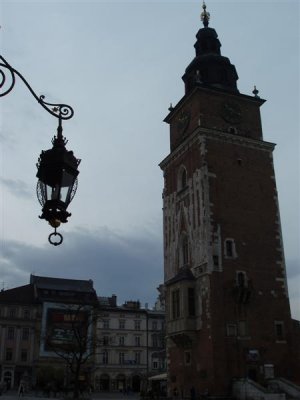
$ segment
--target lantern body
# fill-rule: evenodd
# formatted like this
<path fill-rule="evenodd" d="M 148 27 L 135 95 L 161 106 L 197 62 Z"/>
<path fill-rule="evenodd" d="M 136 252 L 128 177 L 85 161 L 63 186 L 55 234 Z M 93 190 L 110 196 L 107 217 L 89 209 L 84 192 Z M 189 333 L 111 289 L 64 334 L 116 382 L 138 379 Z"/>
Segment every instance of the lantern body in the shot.
<path fill-rule="evenodd" d="M 62 223 L 66 223 L 68 218 L 71 214 L 66 211 L 69 204 L 72 200 L 76 192 L 77 186 L 78 167 L 80 160 L 75 157 L 72 151 L 68 151 L 65 146 L 67 141 L 60 133 L 52 140 L 53 148 L 42 152 L 37 165 L 38 171 L 36 176 L 38 177 L 37 190 L 37 196 L 39 201 L 43 208 L 40 218 L 45 219 L 54 227 L 58 227 Z"/>

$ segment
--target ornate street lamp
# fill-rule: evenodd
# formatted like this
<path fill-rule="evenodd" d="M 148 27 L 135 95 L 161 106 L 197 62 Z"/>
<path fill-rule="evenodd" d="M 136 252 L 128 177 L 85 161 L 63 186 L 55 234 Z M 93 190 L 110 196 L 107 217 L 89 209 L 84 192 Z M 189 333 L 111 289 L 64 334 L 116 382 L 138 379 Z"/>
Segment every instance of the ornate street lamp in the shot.
<path fill-rule="evenodd" d="M 52 140 L 52 149 L 41 152 L 37 165 L 37 175 L 38 179 L 37 188 L 37 196 L 42 208 L 42 215 L 38 218 L 45 219 L 54 228 L 54 232 L 49 235 L 48 239 L 50 243 L 56 246 L 62 243 L 63 237 L 57 230 L 61 223 L 66 223 L 71 215 L 67 210 L 68 205 L 72 200 L 76 192 L 77 186 L 78 167 L 80 160 L 75 157 L 72 151 L 66 149 L 67 140 L 62 133 L 62 120 L 66 120 L 73 117 L 74 111 L 71 106 L 64 104 L 57 104 L 47 103 L 44 96 L 37 96 L 25 78 L 16 70 L 0 55 L 0 98 L 10 93 L 15 84 L 16 76 L 20 78 L 40 105 L 49 113 L 58 119 L 57 135 Z M 8 77 L 10 81 L 7 83 Z"/>

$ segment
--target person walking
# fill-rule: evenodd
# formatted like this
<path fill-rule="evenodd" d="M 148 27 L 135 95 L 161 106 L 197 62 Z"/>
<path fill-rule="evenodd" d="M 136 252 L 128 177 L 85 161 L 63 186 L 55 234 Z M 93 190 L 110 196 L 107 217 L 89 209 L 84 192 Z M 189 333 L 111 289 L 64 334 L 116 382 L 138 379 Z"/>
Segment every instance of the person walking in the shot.
<path fill-rule="evenodd" d="M 23 383 L 20 383 L 19 390 L 18 389 L 18 394 L 19 398 L 24 396 L 24 387 Z"/>

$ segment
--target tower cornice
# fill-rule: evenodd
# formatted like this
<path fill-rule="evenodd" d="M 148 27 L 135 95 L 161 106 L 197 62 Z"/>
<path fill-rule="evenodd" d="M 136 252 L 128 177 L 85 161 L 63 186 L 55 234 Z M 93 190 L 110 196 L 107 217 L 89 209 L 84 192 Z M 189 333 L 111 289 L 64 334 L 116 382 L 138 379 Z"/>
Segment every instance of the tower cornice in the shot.
<path fill-rule="evenodd" d="M 200 91 L 205 93 L 222 94 L 226 95 L 226 98 L 239 99 L 250 101 L 260 106 L 266 102 L 266 100 L 262 99 L 263 98 L 248 95 L 235 92 L 229 92 L 225 90 L 217 88 L 212 88 L 201 86 L 194 88 L 191 92 L 183 96 L 175 106 L 171 110 L 168 114 L 163 121 L 169 123 L 173 116 L 175 116 L 182 107 L 189 102 L 190 98 L 192 98 L 195 94 Z"/>
<path fill-rule="evenodd" d="M 179 157 L 186 151 L 188 147 L 192 146 L 197 140 L 214 140 L 220 142 L 228 143 L 264 151 L 272 152 L 276 145 L 275 143 L 259 140 L 257 140 L 243 136 L 229 133 L 217 130 L 199 127 L 184 141 L 162 161 L 159 165 L 162 170 L 172 161 L 176 160 Z"/>

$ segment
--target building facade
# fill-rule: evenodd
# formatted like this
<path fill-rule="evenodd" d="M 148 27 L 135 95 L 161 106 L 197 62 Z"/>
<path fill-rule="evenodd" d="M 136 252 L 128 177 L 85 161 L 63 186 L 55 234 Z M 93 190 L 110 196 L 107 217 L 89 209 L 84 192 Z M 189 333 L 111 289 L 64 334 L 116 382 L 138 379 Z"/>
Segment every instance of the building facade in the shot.
<path fill-rule="evenodd" d="M 9 389 L 20 384 L 21 378 L 28 385 L 30 384 L 33 376 L 38 353 L 39 341 L 39 323 L 41 316 L 41 306 L 35 300 L 33 287 L 30 284 L 17 288 L 0 292 L 0 382 L 4 388 Z"/>
<path fill-rule="evenodd" d="M 196 56 L 186 69 L 182 79 L 185 85 L 185 95 L 170 111 L 165 120 L 170 126 L 170 153 L 160 164 L 164 177 L 163 201 L 164 235 L 164 268 L 166 295 L 168 378 L 169 395 L 178 393 L 184 396 L 207 393 L 218 395 L 230 395 L 234 379 L 250 379 L 264 386 L 269 378 L 283 377 L 294 382 L 299 380 L 299 360 L 295 355 L 297 347 L 290 310 L 277 194 L 272 153 L 275 145 L 264 140 L 261 125 L 260 108 L 264 103 L 255 88 L 252 96 L 241 94 L 237 87 L 238 72 L 228 59 L 220 54 L 221 45 L 215 30 L 209 27 L 209 16 L 204 3 L 202 17 L 204 27 L 197 32 L 195 46 Z"/>
<path fill-rule="evenodd" d="M 92 281 L 52 278 L 30 275 L 30 284 L 0 292 L 0 383 L 6 388 L 18 387 L 21 381 L 29 388 L 39 385 L 39 380 L 47 381 L 56 371 L 63 375 L 60 383 L 64 384 L 65 364 L 63 359 L 59 354 L 59 344 L 63 344 L 71 338 L 66 335 L 72 336 L 74 328 L 72 319 L 77 318 L 80 312 L 88 317 L 91 309 L 97 306 L 97 298 Z M 84 367 L 89 369 L 86 374 L 90 373 L 91 361 Z"/>
<path fill-rule="evenodd" d="M 138 392 L 147 390 L 148 384 L 148 378 L 165 370 L 165 349 L 164 345 L 165 329 L 164 321 L 165 319 L 165 314 L 163 309 L 150 310 L 146 308 L 141 308 L 139 301 L 127 301 L 122 306 L 118 306 L 116 296 L 99 298 L 100 315 L 97 328 L 97 335 L 98 351 L 96 351 L 95 363 L 94 384 L 95 389 L 101 391 L 119 391 L 124 392 L 131 391 Z"/>
<path fill-rule="evenodd" d="M 139 301 L 128 301 L 122 306 L 117 306 L 117 296 L 98 298 L 91 280 L 78 280 L 43 277 L 31 275 L 29 284 L 0 292 L 0 386 L 9 389 L 18 387 L 21 381 L 27 389 L 34 387 L 44 389 L 49 386 L 55 389 L 72 386 L 71 366 L 66 361 L 65 354 L 70 351 L 70 344 L 74 345 L 74 337 L 83 332 L 82 340 L 79 344 L 85 343 L 84 357 L 88 357 L 87 362 L 82 364 L 79 379 L 82 386 L 92 385 L 96 391 L 135 391 L 146 390 L 148 386 L 148 379 L 165 371 L 165 328 L 164 321 L 165 315 L 162 302 L 158 301 L 154 309 L 141 308 Z"/>

